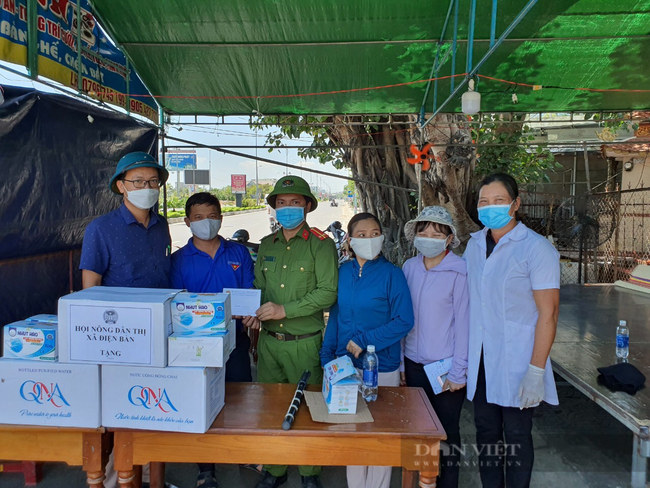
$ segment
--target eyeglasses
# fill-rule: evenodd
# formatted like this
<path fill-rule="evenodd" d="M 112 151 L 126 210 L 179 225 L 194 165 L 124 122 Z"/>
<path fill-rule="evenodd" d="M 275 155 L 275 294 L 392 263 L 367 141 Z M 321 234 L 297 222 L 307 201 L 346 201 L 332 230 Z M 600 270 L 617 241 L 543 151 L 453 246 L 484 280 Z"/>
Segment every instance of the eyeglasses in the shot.
<path fill-rule="evenodd" d="M 122 179 L 122 181 L 126 181 L 132 183 L 136 189 L 142 189 L 148 186 L 150 189 L 159 188 L 163 185 L 162 181 L 158 179 L 144 180 L 136 179 L 138 180 L 132 180 Z"/>

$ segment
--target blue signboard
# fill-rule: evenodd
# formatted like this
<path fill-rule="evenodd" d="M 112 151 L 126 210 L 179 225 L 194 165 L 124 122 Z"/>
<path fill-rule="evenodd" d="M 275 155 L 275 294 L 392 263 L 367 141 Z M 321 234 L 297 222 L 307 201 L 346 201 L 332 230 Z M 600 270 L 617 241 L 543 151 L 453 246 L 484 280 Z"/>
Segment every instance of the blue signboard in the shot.
<path fill-rule="evenodd" d="M 128 66 L 126 58 L 107 37 L 98 24 L 89 0 L 36 0 L 37 14 L 35 21 L 36 43 L 38 54 L 36 63 L 39 75 L 56 81 L 66 86 L 80 90 L 92 97 L 123 108 L 158 122 L 158 106 L 132 68 Z M 27 7 L 28 0 L 0 0 L 0 59 L 27 67 L 28 22 Z M 77 60 L 81 53 L 81 66 Z M 81 39 L 81 50 L 77 44 Z"/>
<path fill-rule="evenodd" d="M 176 171 L 185 170 L 196 169 L 197 163 L 197 159 L 196 154 L 188 153 L 166 153 L 166 166 L 169 171 Z"/>

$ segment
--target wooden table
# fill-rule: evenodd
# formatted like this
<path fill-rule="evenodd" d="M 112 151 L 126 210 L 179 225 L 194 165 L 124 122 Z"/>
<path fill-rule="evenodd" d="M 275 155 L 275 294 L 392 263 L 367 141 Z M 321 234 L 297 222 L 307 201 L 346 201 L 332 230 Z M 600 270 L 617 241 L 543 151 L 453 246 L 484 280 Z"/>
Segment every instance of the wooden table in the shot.
<path fill-rule="evenodd" d="M 647 463 L 650 456 L 650 388 L 646 387 L 633 396 L 623 392 L 613 392 L 597 382 L 598 367 L 609 366 L 618 362 L 615 353 L 615 333 L 619 320 L 626 320 L 630 330 L 630 349 L 629 362 L 638 368 L 646 377 L 650 379 L 650 352 L 648 346 L 650 342 L 650 295 L 612 285 L 564 286 L 560 293 L 560 309 L 557 333 L 551 353 L 551 359 L 554 370 L 580 391 L 622 423 L 633 432 L 631 487 L 636 488 L 645 488 L 647 481 Z"/>
<path fill-rule="evenodd" d="M 301 406 L 291 430 L 283 431 L 281 425 L 295 390 L 295 385 L 283 384 L 229 383 L 226 387 L 226 405 L 206 434 L 200 434 L 114 429 L 115 467 L 121 480 L 120 488 L 132 488 L 134 466 L 154 462 L 303 465 L 343 466 L 347 465 L 398 466 L 404 468 L 403 487 L 413 483 L 414 471 L 419 471 L 420 488 L 435 488 L 438 471 L 439 445 L 446 435 L 423 390 L 419 388 L 380 387 L 378 400 L 368 405 L 374 418 L 374 423 L 352 424 L 330 424 L 313 422 L 306 404 Z M 158 481 L 152 477 L 151 488 L 161 488 Z M 311 391 L 319 388 L 310 386 Z"/>
<path fill-rule="evenodd" d="M 103 487 L 104 471 L 111 448 L 111 436 L 102 428 L 94 429 L 45 427 L 27 426 L 0 425 L 0 459 L 10 461 L 64 462 L 70 465 L 82 466 L 87 475 L 87 481 L 90 487 Z"/>

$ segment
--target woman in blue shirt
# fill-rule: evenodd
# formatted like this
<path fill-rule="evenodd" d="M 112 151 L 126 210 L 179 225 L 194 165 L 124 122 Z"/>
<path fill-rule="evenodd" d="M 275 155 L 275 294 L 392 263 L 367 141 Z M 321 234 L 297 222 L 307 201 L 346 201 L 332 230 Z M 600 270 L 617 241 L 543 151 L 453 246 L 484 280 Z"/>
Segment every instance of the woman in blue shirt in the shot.
<path fill-rule="evenodd" d="M 402 270 L 389 262 L 380 254 L 384 239 L 379 221 L 373 214 L 361 213 L 353 217 L 348 224 L 348 238 L 355 258 L 340 267 L 337 302 L 331 309 L 323 344 L 320 352 L 322 366 L 342 355 L 350 356 L 356 368 L 362 369 L 362 357 L 368 345 L 374 345 L 378 358 L 380 386 L 399 386 L 400 380 L 401 339 L 405 337 L 414 325 L 413 307 L 407 282 Z M 390 484 L 391 467 L 371 467 L 349 466 L 347 470 L 348 488 L 366 487 L 387 488 Z"/>

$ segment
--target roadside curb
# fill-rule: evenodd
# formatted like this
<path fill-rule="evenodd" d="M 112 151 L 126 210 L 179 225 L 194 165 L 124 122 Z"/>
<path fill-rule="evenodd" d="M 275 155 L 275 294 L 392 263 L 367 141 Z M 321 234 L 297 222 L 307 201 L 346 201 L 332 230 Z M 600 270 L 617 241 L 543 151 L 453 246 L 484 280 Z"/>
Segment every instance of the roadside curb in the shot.
<path fill-rule="evenodd" d="M 258 209 L 244 210 L 224 213 L 224 215 L 235 215 L 251 213 L 257 212 L 266 211 L 266 208 L 261 208 L 263 209 Z M 168 223 L 172 224 L 176 223 L 180 223 L 184 222 L 184 217 L 178 217 L 176 218 L 171 218 L 167 219 Z"/>

